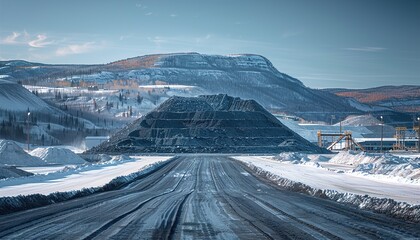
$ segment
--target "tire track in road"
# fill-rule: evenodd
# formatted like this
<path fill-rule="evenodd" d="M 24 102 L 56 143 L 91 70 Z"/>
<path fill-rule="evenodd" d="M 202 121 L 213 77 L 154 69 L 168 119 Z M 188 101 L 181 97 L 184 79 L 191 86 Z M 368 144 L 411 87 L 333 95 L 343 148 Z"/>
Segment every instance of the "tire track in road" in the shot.
<path fill-rule="evenodd" d="M 163 179 L 163 176 L 155 174 L 153 173 L 164 172 L 169 172 L 180 163 L 179 159 L 173 159 L 162 167 L 136 180 L 147 184 L 137 185 L 135 189 L 124 190 L 124 189 L 99 193 L 86 197 L 73 199 L 68 201 L 62 202 L 56 204 L 28 210 L 23 212 L 12 213 L 4 216 L 0 216 L 0 238 L 23 230 L 21 233 L 29 232 L 33 237 L 35 232 L 42 232 L 43 226 L 47 229 L 51 221 L 56 221 L 59 219 L 64 219 L 84 211 L 84 209 L 87 209 L 107 201 L 114 200 L 118 198 L 125 198 L 130 195 L 146 190 Z M 35 214 L 31 216 L 28 216 L 27 211 Z M 12 216 L 14 220 L 12 223 L 8 219 Z M 60 211 L 51 211 L 54 209 L 60 209 Z"/>
<path fill-rule="evenodd" d="M 267 239 L 274 239 L 271 235 L 265 231 L 251 220 L 249 215 L 240 210 L 237 206 L 232 204 L 234 203 L 228 199 L 226 193 L 216 179 L 215 174 L 215 164 L 216 163 L 212 162 L 211 167 L 211 174 L 214 186 L 218 192 L 223 192 L 225 196 L 221 195 L 221 196 L 228 205 L 237 216 L 245 221 L 264 237 Z M 289 238 L 285 235 L 281 236 L 278 236 L 282 238 L 284 238 L 282 239 Z M 220 173 L 217 175 L 220 176 Z"/>
<path fill-rule="evenodd" d="M 327 231 L 287 213 L 259 197 L 256 196 L 258 195 L 246 189 L 242 189 L 242 196 L 250 200 L 249 202 L 251 202 L 257 205 L 262 208 L 266 211 L 280 219 L 280 221 L 285 221 L 289 223 L 294 223 L 294 225 L 298 225 L 301 232 L 305 232 L 315 238 L 322 239 L 328 238 L 331 239 L 341 239 L 341 238 Z M 245 169 L 241 169 L 238 165 L 233 165 L 231 161 L 228 165 L 230 165 L 233 169 L 235 168 L 239 172 L 245 171 Z M 226 173 L 225 174 L 227 179 L 234 185 L 238 179 L 232 179 L 232 177 Z M 290 234 L 292 237 L 296 237 L 294 231 Z"/>
<path fill-rule="evenodd" d="M 91 233 L 91 234 L 84 238 L 85 240 L 89 240 L 93 239 L 103 232 L 110 228 L 110 227 L 124 218 L 137 211 L 140 209 L 147 203 L 162 196 L 169 194 L 175 191 L 179 186 L 184 179 L 188 171 L 185 171 L 183 175 L 180 179 L 171 190 L 158 194 L 143 201 L 134 208 L 133 209 L 122 214 L 109 221 L 98 229 Z M 191 163 L 188 168 L 189 169 L 192 167 L 193 163 Z"/>
<path fill-rule="evenodd" d="M 420 238 L 419 232 L 418 230 L 419 224 L 411 224 L 403 223 L 399 220 L 392 219 L 388 217 L 357 209 L 350 208 L 338 203 L 313 197 L 309 197 L 316 201 L 317 206 L 309 205 L 303 202 L 292 202 L 291 204 L 312 216 L 316 216 L 329 222 L 329 224 L 347 229 L 351 235 L 365 236 L 369 238 L 408 238 L 413 239 Z M 300 217 L 296 217 L 290 214 L 289 214 L 263 199 L 261 195 L 254 194 L 248 191 L 246 197 L 259 201 L 270 208 L 279 211 L 300 223 L 309 227 L 318 229 L 317 231 L 325 233 L 325 228 L 315 226 L 314 224 L 306 221 Z M 275 188 L 282 188 L 266 179 L 261 179 L 261 177 L 255 174 L 245 164 L 234 164 L 236 168 L 245 170 L 255 177 L 267 183 Z M 326 236 L 336 236 L 328 231 Z M 331 217 L 336 214 L 342 217 L 341 218 Z M 351 219 L 351 221 L 342 221 L 345 219 Z M 321 211 L 316 210 L 321 208 Z"/>

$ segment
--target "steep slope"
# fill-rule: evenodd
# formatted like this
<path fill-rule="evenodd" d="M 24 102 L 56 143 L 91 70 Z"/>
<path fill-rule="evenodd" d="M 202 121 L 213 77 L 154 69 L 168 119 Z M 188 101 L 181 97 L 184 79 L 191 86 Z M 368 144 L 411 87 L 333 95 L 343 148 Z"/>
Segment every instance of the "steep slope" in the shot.
<path fill-rule="evenodd" d="M 164 102 L 156 109 L 145 116 L 137 120 L 113 136 L 106 142 L 88 151 L 88 153 L 129 153 L 152 152 L 187 152 L 226 153 L 230 152 L 243 153 L 261 153 L 291 151 L 324 152 L 324 150 L 310 143 L 286 127 L 254 100 L 244 100 L 221 94 L 219 95 L 205 95 L 197 97 L 173 97 Z"/>
<path fill-rule="evenodd" d="M 27 111 L 28 107 L 31 111 L 40 111 L 51 112 L 53 111 L 50 106 L 23 87 L 19 84 L 14 83 L 9 81 L 0 79 L 0 110 L 18 111 L 22 112 Z"/>

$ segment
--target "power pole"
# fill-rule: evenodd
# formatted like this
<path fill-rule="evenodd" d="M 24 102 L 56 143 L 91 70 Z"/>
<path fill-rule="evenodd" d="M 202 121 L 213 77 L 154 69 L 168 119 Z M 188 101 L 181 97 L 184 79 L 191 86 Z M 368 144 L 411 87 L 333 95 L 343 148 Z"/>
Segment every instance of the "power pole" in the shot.
<path fill-rule="evenodd" d="M 381 147 L 380 151 L 382 154 L 383 150 L 383 131 L 384 127 L 383 116 L 380 116 L 381 122 Z"/>
<path fill-rule="evenodd" d="M 29 126 L 30 114 L 31 114 L 28 110 L 27 117 L 27 147 L 29 153 L 30 150 L 30 130 Z"/>
<path fill-rule="evenodd" d="M 417 130 L 418 138 L 418 151 L 420 154 L 420 117 L 417 117 L 418 125 L 418 132 Z"/>

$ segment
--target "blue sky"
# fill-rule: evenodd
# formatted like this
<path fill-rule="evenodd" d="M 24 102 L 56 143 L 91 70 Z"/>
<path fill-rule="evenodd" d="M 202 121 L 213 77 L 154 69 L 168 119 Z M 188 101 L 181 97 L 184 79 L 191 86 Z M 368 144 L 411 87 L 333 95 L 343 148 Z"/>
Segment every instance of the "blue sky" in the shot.
<path fill-rule="evenodd" d="M 182 52 L 196 52 L 208 54 L 222 54 L 253 53 L 262 55 L 268 58 L 278 70 L 299 79 L 306 85 L 313 88 L 339 87 L 352 88 L 363 88 L 387 85 L 420 84 L 420 1 L 414 0 L 289 0 L 135 0 L 115 1 L 76 0 L 70 1 L 44 0 L 31 1 L 17 0 L 0 0 L 0 60 L 20 59 L 46 63 L 105 63 L 136 56 L 157 53 Z"/>

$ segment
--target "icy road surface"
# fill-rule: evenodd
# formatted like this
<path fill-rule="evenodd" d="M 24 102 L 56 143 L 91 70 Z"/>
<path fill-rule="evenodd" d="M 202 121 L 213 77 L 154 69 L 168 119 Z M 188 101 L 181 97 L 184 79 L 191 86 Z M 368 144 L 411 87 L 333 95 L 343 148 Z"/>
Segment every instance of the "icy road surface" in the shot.
<path fill-rule="evenodd" d="M 190 155 L 175 159 L 154 173 L 129 185 L 124 189 L 107 192 L 26 211 L 0 216 L 0 239 L 108 239 L 112 238 L 125 239 L 201 239 L 206 238 L 219 239 L 338 239 L 336 238 L 357 239 L 363 238 L 372 239 L 420 238 L 420 228 L 418 224 L 411 224 L 376 214 L 347 207 L 333 202 L 296 193 L 277 189 L 271 184 L 255 177 L 244 169 L 240 163 L 223 156 Z"/>

